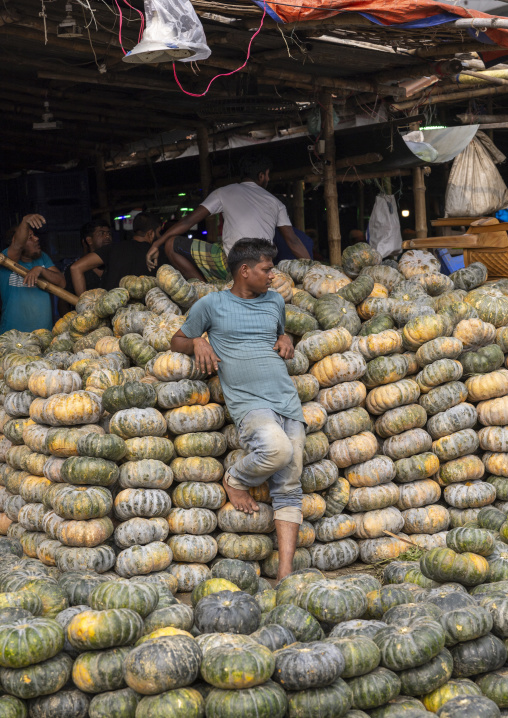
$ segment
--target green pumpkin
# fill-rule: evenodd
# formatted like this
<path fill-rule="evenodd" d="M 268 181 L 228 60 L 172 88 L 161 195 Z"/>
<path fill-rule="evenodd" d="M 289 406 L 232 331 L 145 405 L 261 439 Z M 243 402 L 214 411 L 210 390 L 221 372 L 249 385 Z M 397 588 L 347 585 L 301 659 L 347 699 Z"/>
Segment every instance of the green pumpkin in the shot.
<path fill-rule="evenodd" d="M 475 262 L 464 268 L 459 269 L 451 274 L 450 277 L 453 282 L 456 289 L 460 289 L 468 291 L 483 284 L 487 280 L 488 274 L 486 266 L 480 262 Z"/>
<path fill-rule="evenodd" d="M 110 413 L 114 413 L 120 410 L 134 407 L 141 408 L 155 407 L 157 400 L 157 396 L 153 387 L 148 384 L 136 381 L 130 381 L 118 386 L 109 387 L 103 394 L 102 399 L 104 409 Z"/>
<path fill-rule="evenodd" d="M 348 680 L 347 683 L 352 693 L 353 699 L 353 707 L 362 710 L 370 710 L 389 702 L 400 693 L 401 685 L 400 679 L 395 673 L 382 667 L 378 667 L 371 672 Z"/>
<path fill-rule="evenodd" d="M 285 330 L 291 334 L 298 336 L 302 336 L 306 333 L 318 329 L 318 322 L 314 316 L 303 309 L 299 307 L 288 304 L 285 307 Z"/>
<path fill-rule="evenodd" d="M 138 613 L 131 609 L 110 609 L 99 611 L 85 611 L 72 619 L 67 628 L 67 637 L 71 645 L 79 651 L 96 650 L 132 644 L 141 636 L 143 628 L 143 622 Z"/>
<path fill-rule="evenodd" d="M 0 715 L 4 718 L 28 718 L 28 712 L 26 704 L 21 700 L 13 696 L 7 695 L 0 696 Z"/>
<path fill-rule="evenodd" d="M 288 702 L 286 693 L 282 687 L 270 680 L 264 684 L 253 688 L 241 690 L 227 690 L 215 688 L 209 694 L 206 701 L 206 718 L 237 718 L 241 716 L 245 718 L 285 718 Z"/>
<path fill-rule="evenodd" d="M 439 654 L 443 650 L 445 642 L 445 635 L 441 625 L 426 618 L 416 618 L 409 627 L 391 625 L 376 634 L 374 641 L 380 650 L 382 666 L 392 670 L 401 671 L 423 665 Z"/>
<path fill-rule="evenodd" d="M 58 581 L 60 586 L 64 592 L 71 606 L 88 605 L 89 597 L 94 588 L 100 584 L 108 581 L 108 578 L 95 573 L 67 572 L 62 574 Z"/>
<path fill-rule="evenodd" d="M 367 275 L 363 275 L 356 278 L 354 281 L 338 290 L 337 294 L 353 304 L 357 305 L 359 304 L 370 295 L 374 287 L 374 280 Z"/>
<path fill-rule="evenodd" d="M 119 468 L 114 462 L 99 458 L 95 458 L 84 456 L 66 458 L 61 469 L 61 476 L 63 480 L 71 484 L 82 484 L 94 486 L 109 486 L 115 483 L 119 476 Z"/>
<path fill-rule="evenodd" d="M 488 323 L 493 324 L 496 328 L 504 326 L 508 323 L 508 297 L 499 289 L 494 286 L 489 285 L 470 291 L 463 300 L 475 308 L 481 320 Z"/>
<path fill-rule="evenodd" d="M 205 681 L 216 688 L 241 690 L 265 683 L 271 677 L 275 667 L 275 657 L 269 649 L 256 643 L 252 645 L 227 645 L 215 651 L 207 651 L 201 664 L 200 672 Z"/>
<path fill-rule="evenodd" d="M 359 635 L 352 637 L 330 637 L 324 640 L 334 643 L 339 649 L 343 656 L 345 663 L 345 667 L 341 674 L 342 678 L 351 678 L 369 673 L 379 666 L 381 658 L 379 649 L 374 641 L 367 637 Z"/>
<path fill-rule="evenodd" d="M 97 610 L 101 610 L 113 608 L 125 608 L 133 610 L 143 617 L 147 616 L 150 613 L 156 608 L 159 598 L 156 587 L 146 583 L 136 583 L 124 580 L 120 581 L 104 582 L 99 584 L 91 593 L 89 599 L 89 604 L 92 609 Z"/>
<path fill-rule="evenodd" d="M 62 650 L 64 645 L 64 633 L 56 621 L 48 618 L 34 618 L 30 620 L 15 621 L 9 626 L 0 626 L 0 666 L 7 668 L 22 668 L 45 660 L 54 656 Z"/>
<path fill-rule="evenodd" d="M 381 265 L 382 258 L 378 251 L 365 242 L 360 242 L 345 248 L 342 254 L 342 266 L 345 273 L 350 277 L 358 277 L 363 268 Z"/>
<path fill-rule="evenodd" d="M 495 507 L 489 506 L 485 506 L 479 512 L 477 518 L 478 525 L 482 528 L 494 531 L 498 531 L 506 520 L 506 514 Z"/>
<path fill-rule="evenodd" d="M 420 561 L 420 569 L 425 576 L 434 580 L 444 582 L 450 581 L 459 583 L 466 586 L 473 586 L 484 582 L 488 573 L 488 564 L 485 558 L 473 553 L 464 553 L 458 554 L 448 548 L 434 548 L 427 552 Z"/>
<path fill-rule="evenodd" d="M 345 681 L 339 678 L 328 686 L 304 690 L 299 690 L 288 694 L 289 710 L 288 715 L 303 718 L 315 718 L 315 716 L 351 716 L 353 718 L 353 712 L 347 712 L 352 702 L 352 697 L 351 692 Z"/>
<path fill-rule="evenodd" d="M 36 593 L 40 598 L 42 602 L 42 615 L 52 619 L 62 610 L 68 607 L 68 602 L 64 593 L 56 581 L 48 577 L 46 578 L 37 578 L 24 582 L 21 590 Z"/>
<path fill-rule="evenodd" d="M 378 334 L 386 330 L 392 329 L 395 325 L 393 318 L 388 314 L 378 314 L 362 324 L 360 329 L 358 332 L 358 336 L 367 336 L 371 334 Z"/>
<path fill-rule="evenodd" d="M 89 718 L 135 718 L 136 709 L 142 697 L 130 688 L 123 689 L 102 693 L 93 697 L 90 703 L 89 710 Z"/>
<path fill-rule="evenodd" d="M 89 698 L 80 691 L 76 689 L 61 690 L 51 696 L 40 697 L 33 700 L 30 705 L 30 713 L 33 718 L 65 718 L 68 716 L 74 718 L 88 718 Z"/>
<path fill-rule="evenodd" d="M 114 434 L 104 434 L 90 433 L 82 436 L 78 439 L 77 446 L 77 451 L 80 456 L 85 456 L 97 458 L 101 458 L 116 462 L 123 458 L 126 454 L 127 448 L 124 440 Z"/>
<path fill-rule="evenodd" d="M 102 693 L 106 691 L 114 691 L 125 686 L 123 675 L 123 663 L 131 649 L 127 647 L 118 647 L 113 649 L 80 653 L 74 662 L 72 670 L 72 680 L 78 688 L 86 693 Z"/>
<path fill-rule="evenodd" d="M 98 299 L 94 307 L 95 313 L 101 318 L 105 318 L 113 315 L 122 307 L 126 306 L 129 299 L 129 292 L 123 288 L 114 288 Z"/>
<path fill-rule="evenodd" d="M 194 622 L 194 613 L 191 607 L 184 604 L 174 603 L 173 604 L 157 609 L 148 615 L 145 619 L 145 624 L 144 626 L 145 636 L 161 628 L 172 627 L 186 631 L 190 631 Z"/>
<path fill-rule="evenodd" d="M 488 556 L 492 553 L 494 545 L 494 538 L 491 532 L 486 529 L 464 526 L 466 527 L 458 527 L 448 531 L 446 538 L 446 544 L 448 548 L 452 549 L 458 553 L 471 552 L 484 556 Z"/>
<path fill-rule="evenodd" d="M 120 339 L 120 349 L 138 366 L 144 367 L 148 362 L 157 356 L 157 351 L 139 334 L 133 333 L 129 333 L 123 335 Z"/>
<path fill-rule="evenodd" d="M 40 663 L 18 669 L 6 668 L 0 668 L 0 681 L 5 691 L 21 699 L 28 699 L 55 693 L 61 689 L 66 684 L 70 677 L 73 662 L 70 656 L 63 652 Z"/>
<path fill-rule="evenodd" d="M 503 641 L 489 633 L 477 639 L 460 643 L 451 648 L 454 667 L 453 672 L 453 676 L 457 678 L 466 678 L 470 676 L 497 670 L 503 666 L 506 660 L 507 655 L 507 651 Z"/>
<path fill-rule="evenodd" d="M 322 639 L 324 634 L 317 620 L 308 612 L 298 606 L 290 604 L 279 605 L 267 614 L 263 615 L 263 626 L 274 623 L 288 628 L 295 636 L 297 641 L 304 642 L 318 641 Z"/>
<path fill-rule="evenodd" d="M 445 645 L 449 647 L 465 641 L 471 641 L 475 639 L 480 638 L 491 631 L 493 624 L 493 619 L 488 611 L 480 606 L 475 605 L 459 607 L 443 613 L 439 620 L 445 632 L 446 641 Z"/>
<path fill-rule="evenodd" d="M 121 278 L 120 283 L 120 287 L 126 289 L 131 299 L 136 300 L 143 300 L 148 291 L 157 286 L 157 280 L 153 277 L 142 275 L 126 275 Z"/>
<path fill-rule="evenodd" d="M 333 327 L 343 327 L 349 331 L 353 337 L 360 330 L 361 323 L 354 305 L 336 294 L 325 294 L 317 300 L 314 311 L 321 328 L 325 329 L 329 329 Z"/>
<path fill-rule="evenodd" d="M 380 356 L 367 363 L 367 368 L 362 380 L 369 389 L 378 386 L 398 381 L 404 378 L 408 370 L 408 363 L 407 358 L 402 355 L 393 355 L 389 356 Z"/>
<path fill-rule="evenodd" d="M 299 605 L 320 620 L 332 623 L 338 623 L 362 616 L 367 608 L 367 601 L 365 593 L 361 588 L 353 585 L 344 585 L 340 580 L 336 581 L 325 579 L 308 584 L 301 592 L 299 599 Z"/>
<path fill-rule="evenodd" d="M 241 590 L 253 595 L 258 591 L 259 579 L 253 566 L 237 559 L 220 559 L 212 568 L 212 576 L 215 578 L 227 579 L 240 588 Z"/>
<path fill-rule="evenodd" d="M 444 649 L 432 659 L 423 665 L 410 669 L 398 672 L 397 674 L 401 682 L 401 695 L 419 696 L 425 693 L 428 693 L 440 687 L 451 678 L 453 670 L 453 659 L 448 649 Z"/>
<path fill-rule="evenodd" d="M 139 693 L 146 695 L 159 694 L 172 689 L 181 688 L 194 682 L 197 677 L 202 657 L 202 653 L 198 645 L 193 638 L 182 635 L 176 635 L 169 637 L 163 637 L 145 642 L 131 650 L 124 661 L 124 675 L 127 685 Z"/>
<path fill-rule="evenodd" d="M 175 455 L 175 450 L 172 442 L 167 438 L 156 436 L 143 436 L 139 437 L 134 437 L 125 441 L 127 452 L 124 458 L 127 461 L 136 461 L 144 459 L 152 459 L 161 461 L 168 464 Z M 219 434 L 223 442 L 224 449 L 219 453 L 224 453 L 226 446 L 226 442 L 222 434 Z M 176 437 L 179 439 L 183 437 Z"/>
<path fill-rule="evenodd" d="M 464 376 L 476 374 L 485 374 L 498 369 L 503 366 L 504 360 L 504 354 L 500 347 L 496 344 L 493 344 L 480 348 L 476 351 L 469 351 L 464 353 L 459 356 L 459 360 L 463 367 Z"/>
<path fill-rule="evenodd" d="M 167 718 L 179 715 L 186 718 L 202 718 L 204 715 L 204 699 L 200 692 L 194 688 L 190 687 L 184 687 L 166 691 L 160 695 L 152 696 L 146 696 L 142 698 L 136 710 L 136 718 Z"/>
<path fill-rule="evenodd" d="M 508 669 L 501 669 L 486 674 L 478 678 L 477 682 L 483 694 L 496 703 L 499 708 L 508 708 Z"/>

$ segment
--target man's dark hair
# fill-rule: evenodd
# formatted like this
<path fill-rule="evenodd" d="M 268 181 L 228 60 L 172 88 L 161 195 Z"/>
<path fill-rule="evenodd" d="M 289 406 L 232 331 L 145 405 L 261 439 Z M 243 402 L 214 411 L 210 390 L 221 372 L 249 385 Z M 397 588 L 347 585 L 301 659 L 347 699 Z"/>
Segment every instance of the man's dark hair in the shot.
<path fill-rule="evenodd" d="M 246 238 L 242 238 L 235 243 L 229 252 L 227 260 L 229 270 L 234 277 L 238 270 L 243 264 L 247 264 L 252 267 L 260 262 L 264 258 L 274 259 L 277 254 L 277 249 L 273 243 L 266 239 Z"/>
<path fill-rule="evenodd" d="M 272 170 L 273 166 L 272 160 L 264 155 L 248 154 L 242 156 L 240 160 L 239 165 L 241 175 L 241 179 L 251 179 L 257 181 L 260 173 L 264 173 L 268 170 Z"/>
<path fill-rule="evenodd" d="M 134 235 L 145 235 L 148 231 L 153 230 L 155 231 L 161 224 L 159 217 L 157 215 L 147 212 L 142 212 L 137 214 L 133 221 L 133 229 Z"/>
<path fill-rule="evenodd" d="M 86 223 L 81 227 L 80 234 L 81 241 L 84 242 L 86 238 L 92 235 L 95 229 L 101 227 L 105 227 L 110 228 L 109 224 L 106 220 L 102 219 L 97 219 Z"/>

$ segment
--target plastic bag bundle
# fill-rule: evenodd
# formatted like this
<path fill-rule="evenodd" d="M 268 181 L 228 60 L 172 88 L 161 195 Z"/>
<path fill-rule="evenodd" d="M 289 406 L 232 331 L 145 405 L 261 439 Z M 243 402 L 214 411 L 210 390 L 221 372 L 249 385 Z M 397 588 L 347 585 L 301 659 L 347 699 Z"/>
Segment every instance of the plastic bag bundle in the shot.
<path fill-rule="evenodd" d="M 368 230 L 368 241 L 370 245 L 380 253 L 383 259 L 395 252 L 400 252 L 402 249 L 402 240 L 396 202 L 393 195 L 380 194 L 376 198 L 373 210 L 369 221 Z"/>
<path fill-rule="evenodd" d="M 136 63 L 156 63 L 179 60 L 185 62 L 207 59 L 211 54 L 202 25 L 193 8 L 190 0 L 145 0 L 146 27 L 141 40 L 123 59 L 127 62 Z"/>

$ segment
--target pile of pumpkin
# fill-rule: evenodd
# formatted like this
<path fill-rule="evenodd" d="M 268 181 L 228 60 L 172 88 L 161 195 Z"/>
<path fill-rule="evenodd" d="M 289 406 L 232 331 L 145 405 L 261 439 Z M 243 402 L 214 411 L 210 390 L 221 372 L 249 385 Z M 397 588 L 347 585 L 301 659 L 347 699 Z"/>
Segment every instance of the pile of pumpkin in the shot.
<path fill-rule="evenodd" d="M 203 295 L 230 287 L 188 281 L 166 264 L 155 277 L 125 277 L 118 289 L 85 291 L 74 310 L 59 320 L 52 331 L 8 332 L 0 336 L 0 531 L 0 587 L 7 607 L 32 611 L 17 594 L 35 594 L 43 601 L 42 616 L 62 616 L 63 626 L 77 615 L 73 605 L 101 610 L 131 607 L 96 603 L 89 596 L 98 587 L 116 580 L 118 588 L 153 584 L 186 620 L 134 628 L 118 627 L 121 643 L 75 646 L 68 633 L 63 662 L 77 651 L 129 645 L 153 629 L 170 627 L 208 633 L 170 594 L 202 590 L 224 559 L 238 561 L 266 589 L 265 578 L 277 576 L 278 550 L 267 484 L 251 490 L 261 510 L 250 516 L 234 510 L 220 484 L 224 471 L 246 451 L 227 412 L 218 376 L 202 376 L 191 357 L 169 351 L 172 336 L 185 321 L 185 313 Z M 485 267 L 478 262 L 447 277 L 439 272 L 439 262 L 427 251 L 407 251 L 396 264 L 363 244 L 346 249 L 341 268 L 303 260 L 279 262 L 272 288 L 286 303 L 286 330 L 295 342 L 295 357 L 286 363 L 300 397 L 307 426 L 303 476 L 303 514 L 294 566 L 316 581 L 317 571 L 334 571 L 360 560 L 367 564 L 396 559 L 413 544 L 425 550 L 428 558 L 444 551 L 440 570 L 403 564 L 396 576 L 404 599 L 367 611 L 358 597 L 352 616 L 380 619 L 393 605 L 411 603 L 411 589 L 434 591 L 442 583 L 489 586 L 508 579 L 508 523 L 503 527 L 508 513 L 508 371 L 503 367 L 508 346 L 508 279 L 489 283 Z M 292 601 L 328 628 L 347 619 L 312 611 L 300 588 L 291 589 Z M 481 546 L 456 545 L 451 538 L 458 529 L 481 532 Z M 50 713 L 31 707 L 33 716 L 73 715 L 71 710 Z M 365 575 L 362 589 L 370 602 L 374 584 Z M 307 715 L 301 707 L 289 710 L 292 717 Z M 207 715 L 230 715 L 208 707 Z M 353 700 L 357 709 L 376 707 Z M 279 715 L 268 700 L 268 715 Z M 5 691 L 17 695 L 0 676 Z M 17 668 L 6 657 L 5 669 Z M 231 711 L 245 710 L 233 701 Z M 344 578 L 329 588 L 341 589 Z"/>

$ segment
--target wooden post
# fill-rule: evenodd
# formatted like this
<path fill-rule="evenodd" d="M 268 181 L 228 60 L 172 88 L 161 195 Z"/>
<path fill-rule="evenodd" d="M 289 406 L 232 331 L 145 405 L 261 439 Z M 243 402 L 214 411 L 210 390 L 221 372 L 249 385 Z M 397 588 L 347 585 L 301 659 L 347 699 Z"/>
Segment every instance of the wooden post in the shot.
<path fill-rule="evenodd" d="M 336 160 L 333 114 L 333 106 L 331 93 L 326 92 L 321 95 L 323 137 L 325 145 L 323 179 L 324 183 L 324 193 L 327 216 L 328 241 L 330 264 L 340 264 L 341 258 L 341 240 L 337 185 Z"/>
<path fill-rule="evenodd" d="M 295 180 L 292 187 L 293 193 L 293 223 L 296 228 L 305 232 L 304 196 L 304 182 L 301 180 Z"/>
<path fill-rule="evenodd" d="M 95 168 L 97 196 L 99 205 L 97 215 L 105 219 L 109 219 L 107 187 L 106 180 L 106 174 L 104 166 L 104 156 L 100 153 L 96 158 Z"/>
<path fill-rule="evenodd" d="M 416 238 L 426 238 L 428 235 L 426 209 L 425 186 L 423 167 L 420 166 L 413 169 L 413 190 L 415 213 L 415 222 Z"/>
<path fill-rule="evenodd" d="M 204 200 L 210 192 L 212 183 L 212 175 L 209 154 L 209 134 L 206 125 L 200 125 L 197 130 L 197 141 L 199 153 L 200 176 Z M 217 241 L 216 220 L 212 214 L 205 221 L 207 232 L 207 241 L 213 243 Z"/>

